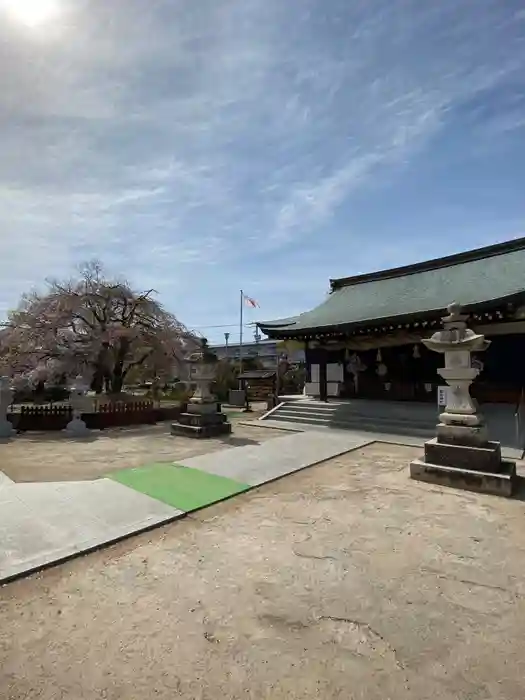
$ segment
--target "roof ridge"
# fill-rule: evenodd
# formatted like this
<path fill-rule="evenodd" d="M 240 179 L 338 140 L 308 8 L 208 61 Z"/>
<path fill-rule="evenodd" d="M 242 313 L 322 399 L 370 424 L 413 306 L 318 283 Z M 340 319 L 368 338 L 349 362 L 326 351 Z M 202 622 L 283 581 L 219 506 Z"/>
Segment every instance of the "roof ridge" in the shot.
<path fill-rule="evenodd" d="M 389 279 L 444 268 L 497 256 L 516 251 L 525 249 L 525 236 L 503 242 L 461 252 L 445 256 L 398 267 L 341 278 L 330 279 L 330 288 L 332 292 L 344 287 L 351 286 L 367 282 Z"/>

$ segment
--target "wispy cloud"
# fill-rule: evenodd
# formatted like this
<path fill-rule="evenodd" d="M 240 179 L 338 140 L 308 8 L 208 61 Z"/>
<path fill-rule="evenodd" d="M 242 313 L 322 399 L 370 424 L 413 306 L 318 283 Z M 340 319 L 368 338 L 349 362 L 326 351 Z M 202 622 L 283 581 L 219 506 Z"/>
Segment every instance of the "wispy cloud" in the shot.
<path fill-rule="evenodd" d="M 0 220 L 0 312 L 14 303 L 21 292 L 50 274 L 66 273 L 80 259 L 97 255 L 141 284 L 156 286 L 181 313 L 203 318 L 222 315 L 220 296 L 243 279 L 257 286 L 272 276 L 278 288 L 274 256 L 291 256 L 297 245 L 310 247 L 315 261 L 329 234 L 331 249 L 343 250 L 348 236 L 347 215 L 337 218 L 371 188 L 369 210 L 373 215 L 377 199 L 454 124 L 458 113 L 504 87 L 513 97 L 512 108 L 504 112 L 493 106 L 492 120 L 499 130 L 520 130 L 525 118 L 525 105 L 516 95 L 525 66 L 524 17 L 517 0 L 442 0 L 437 4 L 411 0 L 334 0 L 325 6 L 313 0 L 244 0 L 236 3 L 125 0 L 62 0 L 63 11 L 57 24 L 33 33 L 3 19 L 0 28 Z M 309 301 L 308 280 L 287 263 L 288 275 L 297 274 L 297 283 L 286 282 L 297 303 Z M 215 291 L 195 291 L 196 274 L 200 274 Z M 319 271 L 319 277 L 340 260 L 336 252 Z"/>

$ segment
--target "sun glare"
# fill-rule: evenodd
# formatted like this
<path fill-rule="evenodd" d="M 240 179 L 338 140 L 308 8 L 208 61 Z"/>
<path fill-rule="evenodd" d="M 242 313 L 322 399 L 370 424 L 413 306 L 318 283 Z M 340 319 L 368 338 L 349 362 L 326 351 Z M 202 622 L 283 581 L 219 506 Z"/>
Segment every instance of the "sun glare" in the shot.
<path fill-rule="evenodd" d="M 10 16 L 17 21 L 29 27 L 36 27 L 52 21 L 59 11 L 58 0 L 2 0 Z"/>

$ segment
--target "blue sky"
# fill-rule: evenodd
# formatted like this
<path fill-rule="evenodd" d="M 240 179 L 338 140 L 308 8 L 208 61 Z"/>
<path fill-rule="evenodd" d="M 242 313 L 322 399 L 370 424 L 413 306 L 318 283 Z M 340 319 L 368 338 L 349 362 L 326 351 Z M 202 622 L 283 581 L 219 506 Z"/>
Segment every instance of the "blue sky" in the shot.
<path fill-rule="evenodd" d="M 28 290 L 51 276 L 68 276 L 81 261 L 95 257 L 139 288 L 156 288 L 163 303 L 185 323 L 219 342 L 227 329 L 236 341 L 240 288 L 259 302 L 261 309 L 245 311 L 246 321 L 287 316 L 316 306 L 328 291 L 328 279 L 403 264 L 525 235 L 525 8 L 519 0 L 244 0 L 46 0 L 55 10 L 40 23 L 23 22 L 15 4 L 31 6 L 37 0 L 0 0 L 0 318 Z"/>

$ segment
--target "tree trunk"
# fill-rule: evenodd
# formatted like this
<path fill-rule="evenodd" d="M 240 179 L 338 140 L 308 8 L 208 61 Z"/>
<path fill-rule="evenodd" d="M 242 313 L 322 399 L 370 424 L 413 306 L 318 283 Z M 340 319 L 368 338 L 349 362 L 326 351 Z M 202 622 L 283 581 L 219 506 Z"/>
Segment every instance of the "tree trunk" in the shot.
<path fill-rule="evenodd" d="M 97 368 L 93 376 L 91 383 L 91 390 L 98 394 L 102 394 L 104 387 L 104 375 L 103 371 L 99 368 Z"/>
<path fill-rule="evenodd" d="M 103 393 L 105 387 L 108 391 L 111 374 L 108 369 L 108 344 L 104 343 L 98 354 L 97 358 L 94 362 L 94 372 L 91 384 L 91 390 L 99 394 Z"/>
<path fill-rule="evenodd" d="M 124 362 L 129 349 L 130 343 L 126 338 L 121 338 L 116 360 L 113 370 L 111 380 L 111 393 L 116 394 L 121 393 L 126 372 L 124 370 Z"/>
<path fill-rule="evenodd" d="M 111 379 L 111 394 L 117 394 L 122 392 L 124 378 L 121 371 L 115 371 Z"/>

